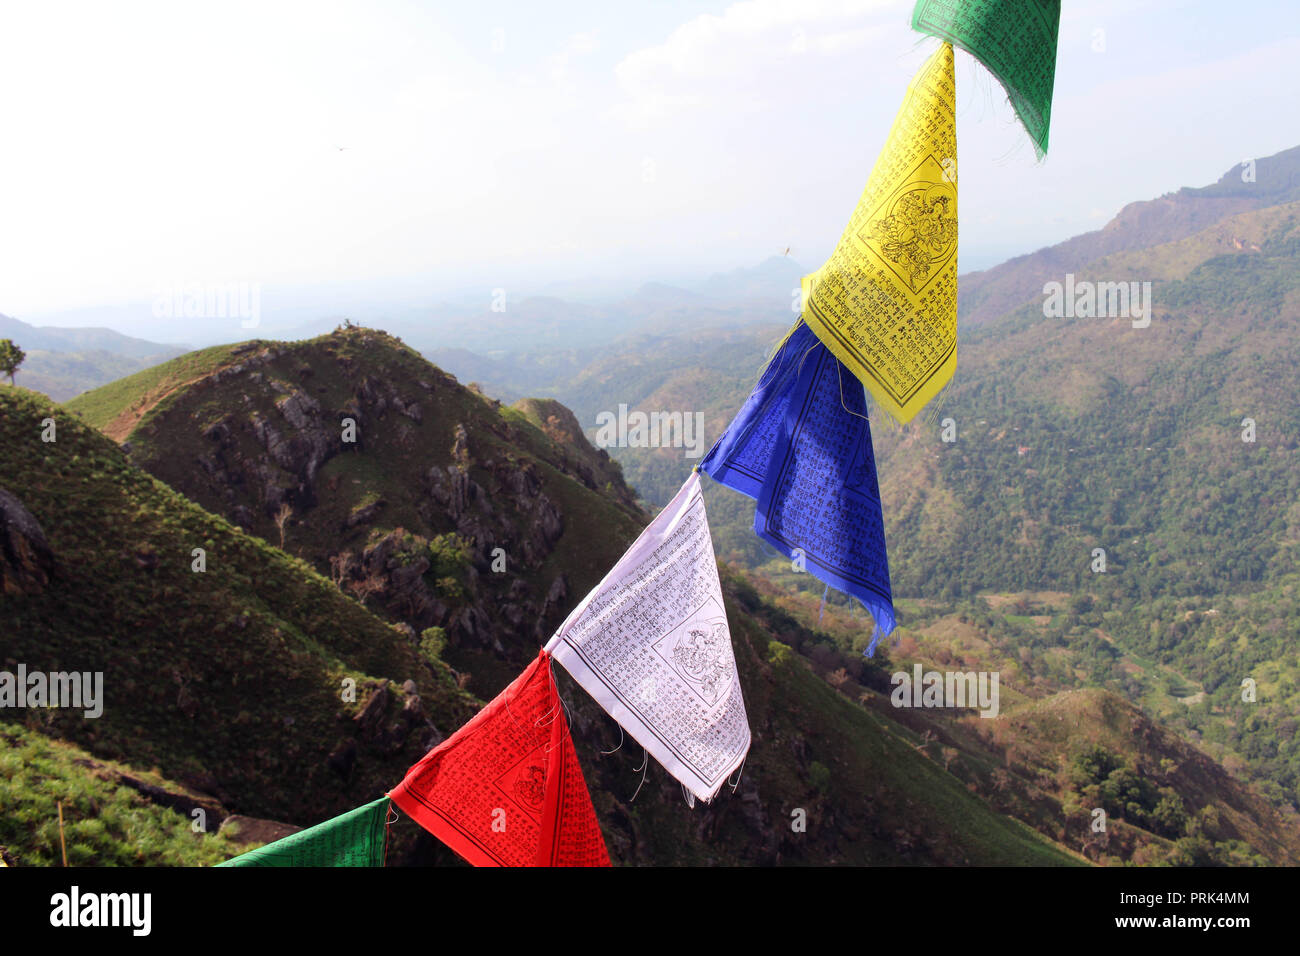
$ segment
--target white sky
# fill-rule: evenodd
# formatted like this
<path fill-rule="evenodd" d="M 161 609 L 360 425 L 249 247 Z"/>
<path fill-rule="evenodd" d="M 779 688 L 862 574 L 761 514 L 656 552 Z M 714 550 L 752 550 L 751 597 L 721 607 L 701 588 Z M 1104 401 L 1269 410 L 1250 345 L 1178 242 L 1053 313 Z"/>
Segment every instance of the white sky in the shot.
<path fill-rule="evenodd" d="M 860 193 L 911 75 L 935 44 L 909 31 L 911 0 L 796 0 L 496 3 L 310 2 L 0 2 L 0 312 L 31 320 L 47 311 L 148 297 L 161 287 L 188 282 L 310 283 L 418 276 L 437 292 L 595 277 L 668 280 L 749 265 L 785 250 L 810 270 L 828 255 Z M 1126 202 L 1212 181 L 1237 162 L 1297 145 L 1300 4 L 1064 0 L 1050 154 L 1040 166 L 996 82 L 963 53 L 958 60 L 962 270 L 980 268 L 1102 225 Z"/>

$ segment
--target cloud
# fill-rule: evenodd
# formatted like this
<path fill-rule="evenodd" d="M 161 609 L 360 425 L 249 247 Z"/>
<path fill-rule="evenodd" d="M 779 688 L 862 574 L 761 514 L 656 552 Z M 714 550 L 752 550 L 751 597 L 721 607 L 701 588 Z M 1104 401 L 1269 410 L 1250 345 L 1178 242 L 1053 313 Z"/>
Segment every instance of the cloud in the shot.
<path fill-rule="evenodd" d="M 548 63 L 551 80 L 558 86 L 562 87 L 568 92 L 572 92 L 574 87 L 570 71 L 571 62 L 583 56 L 588 56 L 595 52 L 599 46 L 597 33 L 593 31 L 573 34 L 559 53 L 549 58 Z"/>
<path fill-rule="evenodd" d="M 798 72 L 798 59 L 808 55 L 839 57 L 866 48 L 890 26 L 905 36 L 908 0 L 745 0 L 727 7 L 721 15 L 699 15 L 676 28 L 663 43 L 628 54 L 614 69 L 622 99 L 610 113 L 634 129 L 642 129 L 679 111 L 737 102 L 741 95 L 748 109 L 761 109 L 789 76 Z"/>

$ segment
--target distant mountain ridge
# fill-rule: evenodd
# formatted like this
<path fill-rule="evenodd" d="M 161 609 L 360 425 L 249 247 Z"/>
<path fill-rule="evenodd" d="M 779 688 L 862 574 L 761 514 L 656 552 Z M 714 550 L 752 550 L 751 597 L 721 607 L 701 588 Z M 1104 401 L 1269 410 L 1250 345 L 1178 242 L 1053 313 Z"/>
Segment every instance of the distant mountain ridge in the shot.
<path fill-rule="evenodd" d="M 132 359 L 149 359 L 162 355 L 169 357 L 182 353 L 185 349 L 128 336 L 108 328 L 98 327 L 71 328 L 48 326 L 35 326 L 0 313 L 0 338 L 11 338 L 27 351 L 38 350 L 54 352 L 77 352 L 100 351 Z"/>
<path fill-rule="evenodd" d="M 990 269 L 958 276 L 958 318 L 962 326 L 978 326 L 994 320 L 1041 295 L 1044 282 L 1060 281 L 1066 272 L 1075 271 L 1107 255 L 1154 246 L 1186 238 L 1226 218 L 1241 213 L 1300 199 L 1300 146 L 1254 161 L 1252 170 L 1239 165 L 1227 171 L 1216 183 L 1200 188 L 1186 187 L 1156 199 L 1128 203 L 1103 229 L 1083 234 L 1046 248 L 1011 259 Z"/>
<path fill-rule="evenodd" d="M 182 354 L 184 349 L 123 335 L 109 328 L 82 328 L 40 327 L 0 314 L 0 339 L 12 339 L 25 353 L 25 359 L 14 380 L 26 387 L 45 394 L 58 401 L 63 401 L 83 392 Z"/>

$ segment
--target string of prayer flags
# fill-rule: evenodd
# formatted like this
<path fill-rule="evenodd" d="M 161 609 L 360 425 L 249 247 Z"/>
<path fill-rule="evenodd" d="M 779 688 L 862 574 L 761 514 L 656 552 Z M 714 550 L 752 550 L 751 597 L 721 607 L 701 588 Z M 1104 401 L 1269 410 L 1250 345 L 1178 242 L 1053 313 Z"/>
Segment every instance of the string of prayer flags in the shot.
<path fill-rule="evenodd" d="M 1034 144 L 1038 158 L 1042 159 L 1047 152 L 1058 40 L 1060 0 L 918 0 L 913 12 L 912 29 L 938 38 L 964 50 L 981 62 L 1002 84 L 1012 105 Z"/>
<path fill-rule="evenodd" d="M 414 765 L 390 795 L 397 806 L 468 862 L 476 866 L 609 866 L 609 858 L 554 682 L 548 653 L 544 649 L 525 671 L 463 727 Z"/>
<path fill-rule="evenodd" d="M 915 76 L 855 210 L 832 255 L 818 271 L 803 278 L 804 321 L 835 356 L 851 370 L 890 415 L 905 424 L 951 379 L 956 367 L 957 325 L 957 204 L 955 88 L 952 46 L 944 42 Z"/>
<path fill-rule="evenodd" d="M 699 467 L 720 483 L 756 499 L 754 531 L 818 579 L 859 599 L 870 612 L 876 625 L 866 653 L 871 657 L 880 638 L 892 632 L 895 626 L 882 509 L 863 387 L 802 322 L 798 324 L 779 348 L 747 401 Z"/>
<path fill-rule="evenodd" d="M 573 611 L 545 647 L 559 664 L 652 756 L 695 797 L 709 802 L 744 761 L 751 740 L 698 473 L 692 473 L 675 497 L 651 523 L 595 589 Z"/>
<path fill-rule="evenodd" d="M 217 865 L 235 867 L 249 866 L 276 867 L 381 867 L 385 865 L 386 823 L 390 799 L 386 796 L 363 806 Z"/>

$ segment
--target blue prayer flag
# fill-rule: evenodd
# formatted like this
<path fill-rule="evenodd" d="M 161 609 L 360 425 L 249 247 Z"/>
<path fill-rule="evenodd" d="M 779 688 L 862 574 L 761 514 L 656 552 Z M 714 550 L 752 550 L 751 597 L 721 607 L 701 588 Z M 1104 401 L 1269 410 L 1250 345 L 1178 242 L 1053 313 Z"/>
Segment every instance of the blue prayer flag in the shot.
<path fill-rule="evenodd" d="M 739 413 L 700 465 L 699 469 L 720 483 L 756 499 L 754 531 L 788 557 L 801 549 L 805 568 L 822 581 L 861 600 L 877 624 L 866 654 L 871 656 L 880 637 L 888 635 L 895 627 L 882 512 L 863 386 L 801 321 L 782 345 Z"/>

